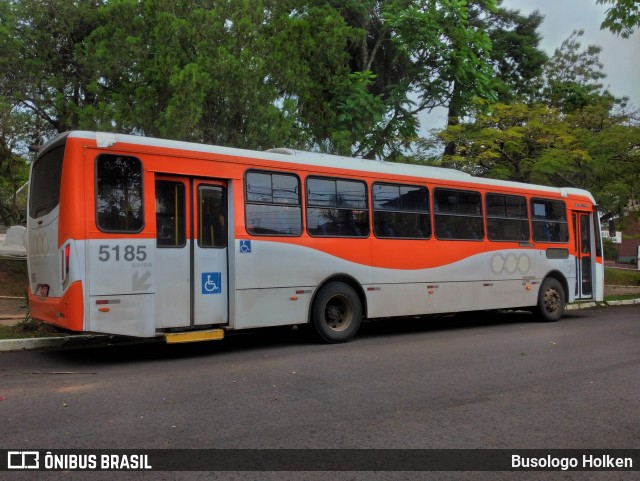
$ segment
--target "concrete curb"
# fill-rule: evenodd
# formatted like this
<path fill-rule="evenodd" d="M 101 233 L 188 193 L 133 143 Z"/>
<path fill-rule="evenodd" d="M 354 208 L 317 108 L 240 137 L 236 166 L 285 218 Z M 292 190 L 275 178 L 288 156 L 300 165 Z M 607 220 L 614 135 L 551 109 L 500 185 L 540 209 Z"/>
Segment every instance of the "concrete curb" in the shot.
<path fill-rule="evenodd" d="M 624 305 L 629 305 L 640 304 L 640 298 L 633 299 L 621 300 L 613 301 L 591 302 L 578 302 L 567 305 L 565 309 L 569 311 L 599 307 L 617 306 Z"/>
<path fill-rule="evenodd" d="M 16 351 L 49 348 L 74 347 L 87 347 L 96 344 L 104 344 L 115 337 L 110 335 L 97 335 L 93 334 L 85 335 L 72 335 L 61 337 L 48 337 L 34 338 L 16 339 L 0 340 L 0 352 Z"/>

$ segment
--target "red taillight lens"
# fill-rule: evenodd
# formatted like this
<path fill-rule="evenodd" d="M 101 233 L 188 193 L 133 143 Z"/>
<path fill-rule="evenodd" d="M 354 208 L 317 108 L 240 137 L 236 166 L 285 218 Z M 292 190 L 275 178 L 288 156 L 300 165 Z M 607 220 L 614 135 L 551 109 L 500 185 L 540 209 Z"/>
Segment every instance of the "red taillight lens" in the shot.
<path fill-rule="evenodd" d="M 70 257 L 70 246 L 68 243 L 65 247 L 65 275 L 69 276 L 68 275 L 69 273 Z"/>

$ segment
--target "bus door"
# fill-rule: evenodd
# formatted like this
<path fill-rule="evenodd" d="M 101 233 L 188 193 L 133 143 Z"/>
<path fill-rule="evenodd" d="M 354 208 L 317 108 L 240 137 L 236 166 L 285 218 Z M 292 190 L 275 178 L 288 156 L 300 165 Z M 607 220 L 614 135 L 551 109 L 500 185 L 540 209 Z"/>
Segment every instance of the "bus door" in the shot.
<path fill-rule="evenodd" d="M 179 177 L 157 176 L 155 184 L 156 194 L 156 253 L 155 264 L 156 308 L 157 328 L 175 328 L 214 324 L 224 324 L 228 322 L 227 229 L 227 191 L 225 183 L 212 180 L 204 180 Z"/>
<path fill-rule="evenodd" d="M 593 284 L 595 264 L 595 257 L 593 256 L 594 242 L 593 213 L 581 212 L 572 212 L 572 219 L 575 237 L 574 244 L 576 251 L 576 298 L 593 298 Z"/>

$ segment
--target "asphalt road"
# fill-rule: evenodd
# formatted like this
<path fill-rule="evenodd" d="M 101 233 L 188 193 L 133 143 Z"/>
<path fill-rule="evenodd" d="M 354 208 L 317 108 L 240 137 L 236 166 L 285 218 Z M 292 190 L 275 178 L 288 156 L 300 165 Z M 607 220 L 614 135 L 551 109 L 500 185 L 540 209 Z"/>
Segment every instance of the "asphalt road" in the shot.
<path fill-rule="evenodd" d="M 311 340 L 305 332 L 261 331 L 230 337 L 221 342 L 172 346 L 149 344 L 6 353 L 0 353 L 0 444 L 7 449 L 302 448 L 438 448 L 579 449 L 640 448 L 640 305 L 575 311 L 556 323 L 537 323 L 526 313 L 507 313 L 368 323 L 352 343 L 341 345 L 323 345 Z M 640 479 L 636 473 L 517 473 L 434 473 L 309 473 L 301 477 L 294 473 L 152 473 L 129 475 L 120 479 L 287 479 Z M 117 479 L 115 473 L 65 473 L 65 479 Z M 1 473 L 15 475 L 10 479 L 41 479 L 44 473 Z"/>

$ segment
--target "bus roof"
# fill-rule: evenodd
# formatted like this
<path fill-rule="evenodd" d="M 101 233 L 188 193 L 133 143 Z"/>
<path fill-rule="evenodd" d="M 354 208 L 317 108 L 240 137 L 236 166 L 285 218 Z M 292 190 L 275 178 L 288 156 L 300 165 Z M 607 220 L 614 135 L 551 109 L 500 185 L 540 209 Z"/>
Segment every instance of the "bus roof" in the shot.
<path fill-rule="evenodd" d="M 95 140 L 98 147 L 108 148 L 121 143 L 211 154 L 249 158 L 285 163 L 293 162 L 301 165 L 368 172 L 449 181 L 476 183 L 483 186 L 491 186 L 502 188 L 537 191 L 559 195 L 563 197 L 574 195 L 588 197 L 594 205 L 596 201 L 588 191 L 576 188 L 561 188 L 478 177 L 453 169 L 438 167 L 399 163 L 348 157 L 283 148 L 273 149 L 266 151 L 258 151 L 196 143 L 114 133 L 82 131 L 71 131 L 59 135 L 46 144 L 40 152 L 44 152 L 54 145 L 62 142 L 64 137 Z"/>

